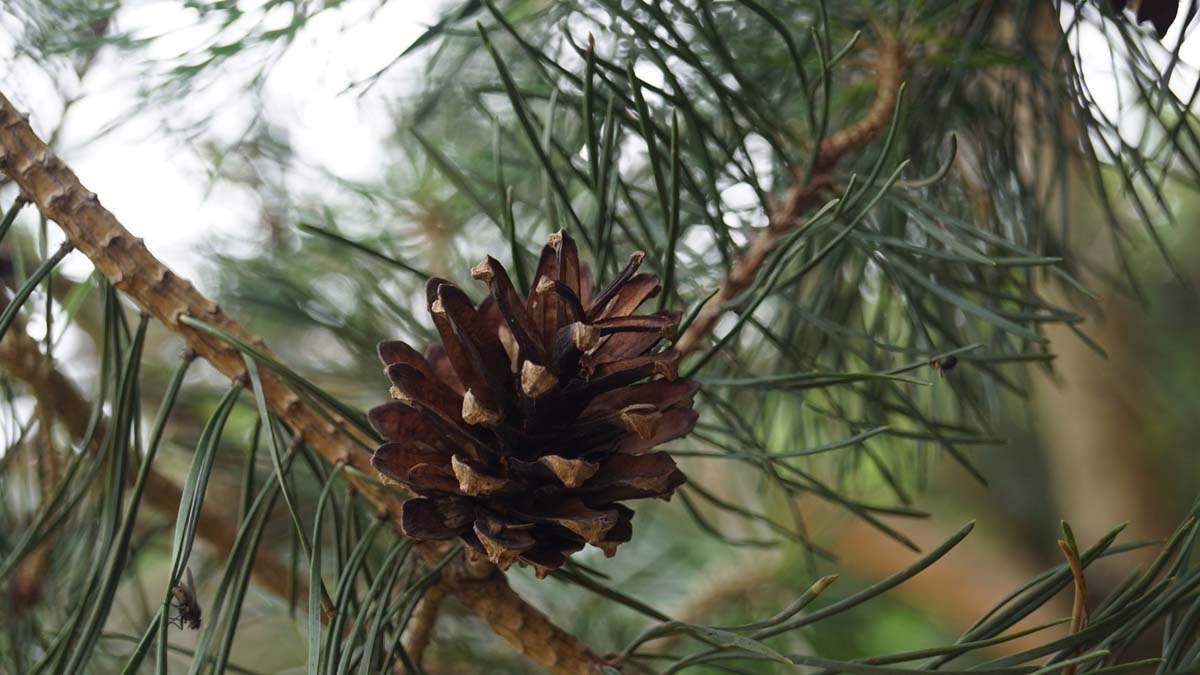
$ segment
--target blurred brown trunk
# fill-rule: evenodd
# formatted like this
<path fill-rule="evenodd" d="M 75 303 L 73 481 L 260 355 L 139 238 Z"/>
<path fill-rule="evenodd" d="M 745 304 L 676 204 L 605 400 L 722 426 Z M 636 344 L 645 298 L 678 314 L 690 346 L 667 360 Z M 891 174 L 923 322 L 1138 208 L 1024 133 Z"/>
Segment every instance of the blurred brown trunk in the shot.
<path fill-rule="evenodd" d="M 1050 302 L 1074 308 L 1089 319 L 1081 326 L 1108 354 L 1107 360 L 1091 349 L 1064 324 L 1048 324 L 1044 331 L 1057 355 L 1053 379 L 1037 368 L 1032 368 L 1034 400 L 1059 515 L 1070 523 L 1083 542 L 1095 540 L 1117 523 L 1129 520 L 1128 537 L 1167 536 L 1174 515 L 1157 486 L 1162 485 L 1161 471 L 1142 450 L 1147 442 L 1146 389 L 1152 384 L 1139 364 L 1137 341 L 1145 317 L 1140 308 L 1124 298 L 1106 292 L 1097 306 L 1085 307 L 1058 282 L 1043 278 L 1038 291 Z M 1069 154 L 1065 161 L 1070 222 L 1055 224 L 1070 229 L 1072 252 L 1087 268 L 1119 278 L 1117 256 L 1104 225 L 1105 217 L 1092 193 L 1093 175 L 1080 150 Z M 1079 145 L 1088 142 L 1071 101 L 1047 100 L 1034 95 L 1017 127 L 1031 131 L 1018 139 L 1028 159 L 1026 179 L 1030 187 L 1054 185 L 1055 160 L 1045 124 L 1057 120 L 1062 138 Z M 1038 4 L 1031 36 L 1043 67 L 1049 70 L 1064 38 L 1060 22 L 1049 3 Z M 1102 588 L 1118 580 L 1114 573 L 1154 554 L 1150 552 L 1114 559 L 1112 567 L 1103 565 L 1092 571 Z M 1060 213 L 1050 205 L 1064 197 L 1057 190 L 1047 191 L 1045 213 Z M 1105 290 L 1103 280 L 1084 277 L 1083 283 Z"/>
<path fill-rule="evenodd" d="M 1126 539 L 1169 535 L 1169 524 L 1178 520 L 1156 487 L 1162 484 L 1161 470 L 1145 454 L 1147 412 L 1142 394 L 1151 383 L 1139 365 L 1137 339 L 1142 311 L 1121 297 L 1106 296 L 1097 307 L 1083 308 L 1056 282 L 1042 279 L 1038 291 L 1051 304 L 1071 306 L 1090 319 L 1081 327 L 1108 351 L 1108 360 L 1095 353 L 1065 325 L 1049 323 L 1044 331 L 1057 355 L 1054 379 L 1032 367 L 1033 399 L 1058 517 L 1070 522 L 1081 542 L 1093 543 L 1118 523 L 1129 520 Z M 1005 593 L 1043 568 L 1048 560 L 1020 537 L 1007 535 L 1011 527 L 1007 514 L 993 508 L 994 513 L 982 513 L 979 534 L 990 533 L 994 539 L 958 550 L 894 592 L 953 626 L 967 626 Z M 1071 101 L 1054 100 L 1021 68 L 999 67 L 980 80 L 983 92 L 998 101 L 1014 94 L 1021 103 L 1016 110 L 1017 146 L 1023 150 L 1021 166 L 1028 187 L 1037 186 L 1047 205 L 1063 196 L 1047 186 L 1055 185 L 1054 124 L 1062 138 L 1082 141 L 1083 135 Z M 1096 268 L 1118 274 L 1115 256 L 1103 228 L 1104 216 L 1090 197 L 1091 173 L 1082 151 L 1077 149 L 1065 159 L 1072 220 L 1072 252 Z M 843 568 L 867 578 L 882 578 L 916 556 L 861 522 L 841 529 L 835 548 L 844 559 Z M 991 27 L 996 41 L 1019 49 L 1022 38 L 1033 40 L 1044 69 L 1051 70 L 1064 33 L 1051 3 L 1036 4 L 1030 25 L 1021 26 L 1009 15 Z M 1131 568 L 1156 554 L 1153 548 L 1099 561 L 1087 571 L 1091 591 L 1100 597 Z M 964 136 L 955 168 L 985 218 L 994 212 L 982 180 L 975 180 L 973 157 L 982 157 L 989 151 Z M 939 516 L 927 523 L 900 522 L 897 527 L 924 548 L 945 538 L 957 524 Z M 1063 595 L 1032 618 L 1030 625 L 1069 613 L 1071 599 Z M 990 570 L 985 584 L 979 583 L 979 570 Z M 1020 640 L 999 647 L 1022 648 Z M 955 593 L 933 592 L 945 588 L 961 589 Z M 1032 644 L 1042 636 L 1030 636 L 1023 641 Z"/>

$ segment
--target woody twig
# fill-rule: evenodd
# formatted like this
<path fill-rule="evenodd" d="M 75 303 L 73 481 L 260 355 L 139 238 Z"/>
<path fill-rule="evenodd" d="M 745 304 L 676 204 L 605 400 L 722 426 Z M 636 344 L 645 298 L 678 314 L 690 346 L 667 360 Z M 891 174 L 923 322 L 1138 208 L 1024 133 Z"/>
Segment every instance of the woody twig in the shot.
<path fill-rule="evenodd" d="M 820 141 L 820 148 L 810 176 L 793 185 L 769 216 L 769 223 L 754 235 L 739 258 L 733 263 L 717 293 L 708 300 L 695 319 L 675 344 L 675 348 L 685 354 L 698 350 L 725 311 L 727 303 L 753 284 L 760 269 L 782 236 L 802 223 L 805 213 L 820 205 L 823 188 L 829 184 L 831 172 L 843 157 L 867 144 L 885 127 L 894 108 L 900 87 L 905 58 L 904 47 L 899 40 L 886 36 L 880 40 L 874 66 L 876 81 L 876 94 L 871 106 L 858 121 Z"/>
<path fill-rule="evenodd" d="M 92 409 L 92 404 L 68 377 L 52 365 L 40 350 L 38 343 L 26 333 L 22 325 L 15 323 L 0 342 L 0 366 L 10 375 L 28 386 L 38 403 L 43 419 L 51 417 L 62 425 L 74 440 L 83 441 L 87 435 L 88 417 L 80 412 Z M 175 519 L 181 496 L 181 489 L 175 482 L 152 468 L 143 494 L 146 504 L 170 520 Z M 197 526 L 198 537 L 220 550 L 228 551 L 236 539 L 236 523 L 230 521 L 229 514 L 209 510 L 201 512 Z M 253 577 L 256 583 L 285 599 L 289 591 L 289 566 L 269 552 L 260 551 L 253 569 Z M 31 558 L 20 574 L 21 583 L 14 582 L 25 595 L 34 590 L 21 585 L 40 578 L 40 574 L 25 570 L 45 558 L 40 549 Z M 102 419 L 92 436 L 90 444 L 85 450 L 94 456 L 98 453 L 100 441 L 106 434 L 107 420 Z"/>

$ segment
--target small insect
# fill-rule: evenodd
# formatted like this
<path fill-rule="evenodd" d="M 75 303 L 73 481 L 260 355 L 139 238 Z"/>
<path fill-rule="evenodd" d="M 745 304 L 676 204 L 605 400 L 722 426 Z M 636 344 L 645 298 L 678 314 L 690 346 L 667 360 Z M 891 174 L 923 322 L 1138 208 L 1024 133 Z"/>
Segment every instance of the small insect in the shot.
<path fill-rule="evenodd" d="M 944 377 L 947 372 L 953 369 L 957 365 L 958 361 L 957 357 L 953 355 L 949 355 L 939 359 L 931 360 L 928 365 L 941 373 L 939 374 Z"/>
<path fill-rule="evenodd" d="M 189 566 L 186 570 L 186 584 L 179 583 L 172 587 L 171 591 L 173 598 L 173 606 L 178 613 L 168 621 L 179 629 L 188 628 L 194 630 L 199 629 L 201 625 L 201 610 L 196 596 L 193 576 Z"/>

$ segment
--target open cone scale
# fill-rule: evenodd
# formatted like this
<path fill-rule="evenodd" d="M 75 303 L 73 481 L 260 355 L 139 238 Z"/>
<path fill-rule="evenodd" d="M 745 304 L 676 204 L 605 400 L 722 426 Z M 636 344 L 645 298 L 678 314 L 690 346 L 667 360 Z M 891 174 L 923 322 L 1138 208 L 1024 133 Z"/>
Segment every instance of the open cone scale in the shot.
<path fill-rule="evenodd" d="M 515 562 L 533 567 L 540 578 L 590 543 L 612 557 L 619 545 L 631 539 L 633 510 L 621 502 L 648 497 L 668 498 L 686 479 L 669 454 L 653 448 L 689 433 L 698 419 L 692 403 L 699 384 L 677 376 L 678 352 L 659 347 L 677 329 L 682 313 L 670 310 L 635 316 L 636 309 L 659 292 L 658 276 L 637 272 L 644 256 L 639 251 L 610 283 L 597 291 L 571 237 L 557 232 L 543 248 L 528 297 L 518 291 L 503 266 L 489 255 L 471 274 L 491 293 L 476 307 L 462 290 L 442 278 L 427 283 L 427 304 L 442 342 L 424 355 L 400 340 L 383 342 L 379 347 L 394 401 L 370 410 L 369 419 L 384 441 L 371 460 L 383 478 L 408 486 L 418 496 L 403 505 L 401 527 L 407 535 L 423 540 L 460 539 L 503 569 Z"/>

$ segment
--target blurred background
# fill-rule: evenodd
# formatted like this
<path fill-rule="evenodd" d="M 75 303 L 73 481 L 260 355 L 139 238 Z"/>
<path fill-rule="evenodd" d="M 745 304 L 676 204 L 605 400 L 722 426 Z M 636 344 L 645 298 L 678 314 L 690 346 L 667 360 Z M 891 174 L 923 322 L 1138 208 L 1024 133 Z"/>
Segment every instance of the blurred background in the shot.
<path fill-rule="evenodd" d="M 0 12 L 0 90 L 29 115 L 33 127 L 152 252 L 264 338 L 290 366 L 351 405 L 364 409 L 387 399 L 373 345 L 389 337 L 429 342 L 431 334 L 416 276 L 425 272 L 462 280 L 484 252 L 507 252 L 505 233 L 480 219 L 480 208 L 443 166 L 442 152 L 464 165 L 467 177 L 491 174 L 491 162 L 467 163 L 472 148 L 491 153 L 491 124 L 438 116 L 436 91 L 455 50 L 414 45 L 456 3 L 347 1 L 317 3 L 152 1 L 112 3 L 8 2 Z M 1094 272 L 1081 275 L 1096 297 L 1082 302 L 1055 288 L 1043 295 L 1080 312 L 1082 322 L 1039 325 L 1053 355 L 1003 361 L 994 377 L 1013 386 L 988 386 L 978 397 L 986 426 L 969 444 L 970 461 L 987 480 L 986 486 L 930 443 L 907 447 L 885 436 L 860 445 L 857 452 L 807 456 L 797 464 L 865 504 L 894 504 L 867 519 L 813 495 L 760 497 L 755 480 L 730 480 L 724 462 L 682 459 L 699 495 L 639 507 L 636 538 L 612 561 L 589 549 L 578 558 L 628 594 L 682 620 L 729 625 L 769 615 L 812 583 L 814 569 L 843 576 L 827 593 L 833 601 L 904 566 L 972 519 L 978 523 L 972 537 L 935 566 L 874 604 L 796 633 L 788 646 L 834 658 L 852 658 L 949 642 L 1023 581 L 1060 562 L 1060 521 L 1067 520 L 1085 547 L 1127 520 L 1126 540 L 1167 537 L 1187 515 L 1200 485 L 1200 317 L 1193 288 L 1200 286 L 1200 236 L 1194 185 L 1182 180 L 1162 187 L 1175 219 L 1159 230 L 1175 269 L 1136 231 L 1128 263 L 1139 283 L 1135 292 Z M 304 672 L 303 573 L 295 573 L 296 544 L 283 514 L 276 513 L 262 546 L 280 565 L 250 587 L 230 661 L 254 672 Z M 73 252 L 57 273 L 48 298 L 33 297 L 24 331 L 31 340 L 53 345 L 53 364 L 84 393 L 98 382 L 103 316 L 89 262 Z M 647 625 L 635 610 L 572 585 L 515 570 L 508 574 L 522 595 L 600 650 L 619 649 Z M 170 559 L 152 543 L 169 535 L 170 515 L 139 525 L 135 583 L 122 586 L 100 650 L 119 656 L 141 632 Z M 527 664 L 451 604 L 425 659 L 430 672 L 526 672 Z M 822 402 L 801 392 L 764 390 L 747 425 L 773 451 L 813 447 L 839 439 L 820 423 Z M 0 420 L 9 471 L 24 471 L 31 480 L 3 482 L 10 525 L 37 506 L 38 460 L 17 450 L 29 437 L 35 400 L 10 386 Z M 159 460 L 166 475 L 182 478 L 200 429 L 227 385 L 209 369 L 196 367 L 186 383 L 197 394 L 180 403 Z M 1102 29 L 1080 30 L 1075 46 L 1093 96 L 1131 139 L 1144 132 L 1145 114 L 1127 109 Z M 63 236 L 26 208 L 0 247 L 6 281 L 13 289 Z M 960 388 L 990 362 L 968 356 L 944 377 L 927 367 L 914 373 L 931 384 L 911 401 L 929 414 L 959 409 Z M 181 345 L 159 326 L 150 327 L 142 395 L 152 404 L 165 386 Z M 772 528 L 717 505 L 721 501 L 759 506 L 768 516 L 795 509 L 804 514 L 806 544 L 762 542 Z M 1090 569 L 1088 590 L 1098 600 L 1156 550 L 1105 558 Z M 211 543 L 199 547 L 191 560 L 202 599 L 212 595 L 223 558 Z M 1190 22 L 1178 20 L 1161 44 L 1185 65 L 1200 58 Z M 239 499 L 239 468 L 231 462 L 213 477 L 207 502 L 233 504 Z M 256 418 L 249 407 L 235 410 L 225 437 L 240 454 L 249 446 Z M 1069 588 L 1020 625 L 1030 626 L 1071 614 Z M 720 192 L 730 212 L 753 211 L 754 191 L 732 184 Z M 1095 197 L 1080 190 L 1068 208 L 1079 214 L 1095 213 Z M 526 248 L 535 251 L 551 228 L 542 222 L 528 227 Z M 1183 64 L 1170 86 L 1191 93 L 1196 73 Z M 1041 634 L 998 645 L 993 656 L 1037 645 Z M 684 282 L 689 304 L 713 289 L 708 280 Z M 536 16 L 554 3 L 507 6 L 509 16 Z M 733 230 L 736 244 L 756 225 L 751 212 Z M 520 189 L 543 190 L 532 177 L 508 176 Z M 714 447 L 694 438 L 676 445 L 686 452 Z M 53 315 L 62 332 L 46 338 L 46 307 Z M 913 69 L 951 67 L 931 56 Z M 708 241 L 694 232 L 689 247 L 700 251 Z M 1058 17 L 1069 27 L 1076 13 L 1066 6 Z"/>

